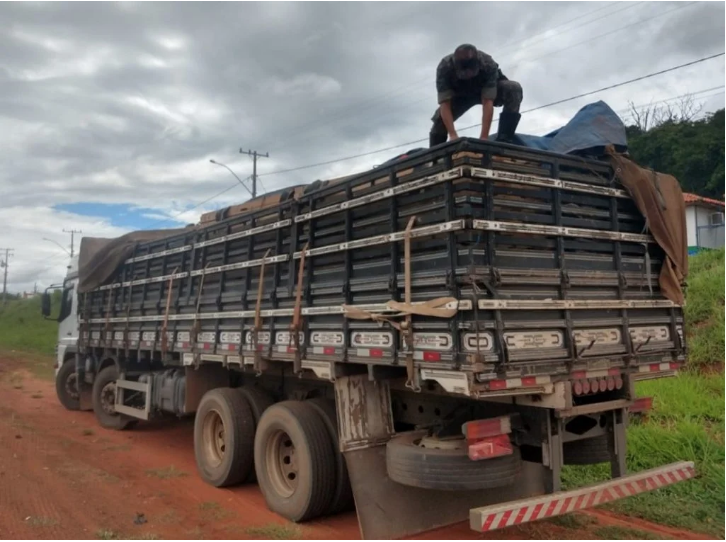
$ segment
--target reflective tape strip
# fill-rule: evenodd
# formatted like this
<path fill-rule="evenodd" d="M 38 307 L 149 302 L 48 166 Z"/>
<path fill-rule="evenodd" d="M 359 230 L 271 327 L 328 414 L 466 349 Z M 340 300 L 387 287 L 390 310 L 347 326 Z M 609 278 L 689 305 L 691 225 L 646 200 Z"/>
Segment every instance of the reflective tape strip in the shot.
<path fill-rule="evenodd" d="M 483 220 L 473 220 L 473 228 L 488 231 L 497 231 L 507 233 L 516 233 L 551 236 L 558 236 L 599 239 L 640 243 L 655 243 L 653 237 L 649 235 L 636 234 L 579 228 L 575 228 L 560 226 L 554 226 Z"/>
<path fill-rule="evenodd" d="M 392 197 L 401 194 L 416 190 L 444 182 L 452 179 L 461 177 L 463 173 L 463 168 L 454 168 L 454 169 L 405 183 L 350 200 L 329 206 L 297 216 L 294 219 L 296 223 L 303 222 L 345 210 L 354 208 Z"/>
<path fill-rule="evenodd" d="M 510 379 L 492 380 L 488 382 L 489 389 L 493 391 L 497 390 L 539 386 L 551 383 L 551 376 L 534 376 Z"/>
<path fill-rule="evenodd" d="M 231 319 L 255 317 L 255 310 L 247 311 L 241 311 L 177 314 L 168 316 L 168 321 L 179 321 L 199 319 L 203 320 L 224 318 Z M 102 318 L 96 318 L 88 320 L 82 320 L 79 322 L 92 324 L 105 323 L 146 322 L 161 321 L 165 319 L 165 315 L 155 315 L 124 318 L 126 317 Z M 301 309 L 301 315 L 312 315 L 345 314 L 346 310 L 342 305 L 335 306 L 309 307 Z M 368 305 L 356 305 L 355 308 L 374 313 L 397 313 L 397 310 L 389 308 L 387 304 L 372 304 Z M 260 311 L 261 317 L 293 316 L 294 308 L 287 309 L 273 309 Z M 444 308 L 463 310 L 471 310 L 472 305 L 470 300 L 461 300 L 445 304 Z M 424 302 L 414 302 L 414 306 Z"/>
<path fill-rule="evenodd" d="M 260 226 L 209 240 L 180 247 L 126 259 L 124 263 L 128 264 L 152 259 L 189 251 L 195 248 L 201 248 L 249 236 L 274 230 L 291 225 L 292 220 L 286 219 L 272 224 Z"/>
<path fill-rule="evenodd" d="M 331 346 L 319 346 L 317 347 L 312 347 L 307 351 L 311 353 L 317 355 L 332 355 L 336 354 L 336 349 Z"/>
<path fill-rule="evenodd" d="M 670 362 L 672 363 L 656 363 L 645 365 L 640 365 L 637 370 L 642 373 L 645 372 L 655 372 L 664 371 L 679 370 L 680 364 Z"/>
<path fill-rule="evenodd" d="M 124 261 L 125 264 L 127 264 L 149 260 L 154 258 L 167 256 L 184 252 L 192 250 L 193 245 L 186 245 L 181 247 L 180 247 L 140 256 L 129 258 Z"/>
<path fill-rule="evenodd" d="M 488 179 L 519 184 L 549 188 L 557 188 L 565 190 L 623 198 L 629 198 L 628 193 L 624 190 L 576 182 L 531 175 L 526 175 L 504 171 L 494 170 L 483 168 L 471 168 L 470 173 L 471 177 Z"/>
<path fill-rule="evenodd" d="M 481 532 L 492 531 L 511 525 L 524 523 L 588 508 L 655 489 L 695 477 L 696 473 L 693 462 L 684 461 L 671 464 L 574 490 L 559 492 L 554 494 L 483 507 L 470 509 L 470 526 L 473 530 Z"/>
<path fill-rule="evenodd" d="M 669 300 L 564 300 L 541 299 L 543 300 L 479 300 L 478 305 L 479 309 L 488 310 L 540 310 L 563 309 L 626 309 L 649 308 L 672 308 L 680 306 Z"/>
<path fill-rule="evenodd" d="M 305 252 L 306 256 L 315 256 L 343 251 L 395 242 L 404 240 L 406 234 L 405 230 L 388 234 L 347 242 L 310 249 Z M 412 238 L 417 238 L 447 232 L 462 230 L 465 226 L 465 220 L 458 220 L 415 229 L 410 232 Z M 302 251 L 294 253 L 294 259 L 299 259 L 302 255 Z"/>

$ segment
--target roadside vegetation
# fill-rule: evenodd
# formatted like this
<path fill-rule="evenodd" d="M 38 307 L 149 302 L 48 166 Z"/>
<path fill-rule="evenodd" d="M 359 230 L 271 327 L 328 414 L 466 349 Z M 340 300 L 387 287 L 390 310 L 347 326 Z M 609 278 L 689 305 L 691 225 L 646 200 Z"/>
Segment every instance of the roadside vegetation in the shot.
<path fill-rule="evenodd" d="M 725 491 L 724 442 L 724 250 L 699 253 L 690 259 L 686 312 L 686 335 L 689 352 L 688 367 L 676 378 L 647 381 L 636 384 L 637 395 L 654 397 L 653 410 L 641 419 L 633 419 L 628 431 L 628 470 L 638 471 L 681 460 L 694 461 L 698 475 L 696 479 L 619 501 L 607 506 L 615 511 L 658 523 L 724 538 L 724 497 Z M 609 464 L 585 467 L 566 467 L 563 481 L 570 487 L 585 485 L 609 478 Z"/>

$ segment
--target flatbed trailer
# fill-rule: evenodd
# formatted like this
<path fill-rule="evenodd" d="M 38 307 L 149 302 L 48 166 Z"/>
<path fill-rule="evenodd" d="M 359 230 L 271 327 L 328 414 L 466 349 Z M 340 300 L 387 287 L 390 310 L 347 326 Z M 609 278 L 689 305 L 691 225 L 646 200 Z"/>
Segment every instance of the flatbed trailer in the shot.
<path fill-rule="evenodd" d="M 693 464 L 677 463 L 651 473 L 626 475 L 626 428 L 630 414 L 643 406 L 633 392 L 638 379 L 674 376 L 685 361 L 682 307 L 661 294 L 658 277 L 665 253 L 646 230 L 645 220 L 609 162 L 465 138 L 346 179 L 285 191 L 277 204 L 230 216 L 142 243 L 128 243 L 119 264 L 84 292 L 72 279 L 65 286 L 79 290 L 67 317 L 78 320 L 78 344 L 59 353 L 59 396 L 68 378 L 78 382 L 77 407 L 94 409 L 103 426 L 121 429 L 156 416 L 195 414 L 195 453 L 201 477 L 217 487 L 257 479 L 270 508 L 290 520 L 301 521 L 351 508 L 354 500 L 364 538 L 389 538 L 408 535 L 469 518 L 473 529 L 490 530 L 591 506 L 694 476 Z M 564 464 L 610 463 L 613 481 L 590 488 L 561 492 L 560 471 Z"/>

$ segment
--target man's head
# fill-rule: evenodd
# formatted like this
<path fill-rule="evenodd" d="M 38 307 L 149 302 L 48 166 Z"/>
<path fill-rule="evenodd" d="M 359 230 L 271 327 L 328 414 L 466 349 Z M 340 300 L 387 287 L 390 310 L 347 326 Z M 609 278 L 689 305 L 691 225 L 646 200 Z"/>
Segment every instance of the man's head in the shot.
<path fill-rule="evenodd" d="M 457 77 L 461 79 L 469 79 L 475 77 L 479 71 L 479 65 L 477 57 L 477 48 L 470 44 L 463 44 L 456 48 L 454 55 L 454 63 Z"/>

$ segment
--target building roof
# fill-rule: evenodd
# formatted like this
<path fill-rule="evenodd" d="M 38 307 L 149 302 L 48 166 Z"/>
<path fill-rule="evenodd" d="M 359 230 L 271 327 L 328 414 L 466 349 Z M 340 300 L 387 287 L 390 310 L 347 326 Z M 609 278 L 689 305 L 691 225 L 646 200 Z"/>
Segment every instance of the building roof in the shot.
<path fill-rule="evenodd" d="M 713 206 L 724 208 L 725 204 L 724 201 L 720 201 L 715 199 L 699 196 L 695 194 L 691 193 L 683 193 L 683 195 L 686 206 L 702 204 L 700 205 Z"/>

